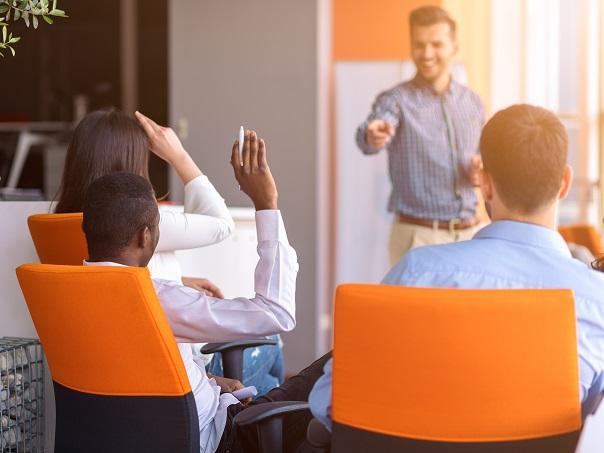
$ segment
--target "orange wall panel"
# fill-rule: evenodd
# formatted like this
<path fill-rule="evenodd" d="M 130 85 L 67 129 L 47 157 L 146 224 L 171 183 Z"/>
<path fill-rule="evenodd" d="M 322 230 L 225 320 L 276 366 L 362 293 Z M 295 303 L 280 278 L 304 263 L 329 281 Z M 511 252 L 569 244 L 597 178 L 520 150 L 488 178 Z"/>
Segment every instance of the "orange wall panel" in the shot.
<path fill-rule="evenodd" d="M 420 6 L 431 5 L 442 6 L 443 0 L 333 0 L 333 57 L 334 61 L 351 60 L 399 60 L 409 58 L 410 50 L 408 20 L 409 12 Z"/>

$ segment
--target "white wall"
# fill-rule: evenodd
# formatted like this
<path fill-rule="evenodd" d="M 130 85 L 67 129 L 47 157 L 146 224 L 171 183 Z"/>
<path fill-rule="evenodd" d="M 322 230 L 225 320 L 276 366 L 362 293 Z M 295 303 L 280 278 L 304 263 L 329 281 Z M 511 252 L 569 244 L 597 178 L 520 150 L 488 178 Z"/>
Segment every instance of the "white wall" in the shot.
<path fill-rule="evenodd" d="M 14 268 L 21 264 L 31 262 L 39 262 L 27 227 L 27 218 L 30 214 L 49 212 L 49 202 L 0 202 L 0 248 L 0 289 L 0 336 L 10 336 L 37 337 L 33 324 L 19 287 Z"/>
<path fill-rule="evenodd" d="M 340 62 L 336 64 L 335 76 L 337 165 L 336 228 L 336 283 L 351 282 L 361 282 L 378 283 L 383 277 L 388 269 L 388 239 L 392 216 L 387 211 L 387 203 L 391 188 L 388 172 L 386 152 L 368 156 L 362 154 L 356 144 L 355 137 L 356 129 L 366 118 L 377 95 L 400 82 L 402 78 L 401 62 Z"/>
<path fill-rule="evenodd" d="M 32 214 L 49 212 L 49 202 L 0 202 L 0 252 L 0 325 L 0 336 L 12 336 L 30 338 L 38 338 L 18 283 L 15 272 L 16 267 L 24 263 L 39 262 L 27 227 L 27 217 Z M 54 444 L 54 422 L 55 418 L 54 409 L 54 395 L 52 389 L 52 380 L 47 368 L 45 378 L 45 443 L 45 451 L 52 452 Z"/>

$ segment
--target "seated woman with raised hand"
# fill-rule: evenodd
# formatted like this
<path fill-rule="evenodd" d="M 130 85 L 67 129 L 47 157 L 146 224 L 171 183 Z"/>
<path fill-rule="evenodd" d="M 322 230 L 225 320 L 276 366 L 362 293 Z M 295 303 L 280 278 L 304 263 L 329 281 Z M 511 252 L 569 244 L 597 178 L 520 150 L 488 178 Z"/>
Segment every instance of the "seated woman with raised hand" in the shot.
<path fill-rule="evenodd" d="M 183 277 L 175 254 L 176 250 L 202 247 L 220 242 L 229 236 L 234 228 L 234 222 L 222 197 L 192 159 L 172 129 L 160 126 L 149 118 L 137 112 L 137 120 L 115 110 L 90 112 L 77 126 L 68 148 L 58 201 L 54 212 L 65 213 L 82 211 L 85 195 L 90 185 L 95 179 L 114 172 L 123 171 L 133 173 L 149 179 L 148 172 L 149 149 L 172 166 L 184 185 L 184 212 L 180 213 L 160 208 L 160 239 L 154 255 L 148 265 L 152 277 L 175 281 L 217 298 L 224 298 L 219 288 L 208 280 L 199 278 Z M 254 385 L 261 394 L 283 382 L 283 356 L 280 346 L 263 346 L 247 350 L 244 356 L 243 378 L 246 385 Z M 217 376 L 222 374 L 220 356 L 204 357 L 210 371 Z M 193 351 L 199 355 L 199 345 L 192 345 Z"/>

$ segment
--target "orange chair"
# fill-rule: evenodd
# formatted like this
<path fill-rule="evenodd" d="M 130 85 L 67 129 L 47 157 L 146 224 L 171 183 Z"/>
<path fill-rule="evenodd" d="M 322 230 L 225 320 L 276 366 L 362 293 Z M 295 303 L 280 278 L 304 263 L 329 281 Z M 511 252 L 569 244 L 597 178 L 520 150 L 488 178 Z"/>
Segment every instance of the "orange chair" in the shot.
<path fill-rule="evenodd" d="M 83 260 L 88 257 L 88 251 L 85 237 L 82 230 L 82 213 L 68 213 L 66 214 L 39 214 L 33 215 L 28 218 L 28 225 L 35 248 L 41 263 L 48 264 L 82 265 Z"/>
<path fill-rule="evenodd" d="M 586 224 L 576 224 L 574 225 L 570 225 L 560 226 L 558 229 L 559 233 L 562 235 L 566 242 L 573 243 L 586 247 L 596 257 L 604 255 L 604 244 L 601 236 L 594 225 Z"/>
<path fill-rule="evenodd" d="M 309 440 L 312 445 L 337 453 L 359 452 L 382 453 L 397 451 L 453 453 L 484 452 L 574 452 L 581 426 L 577 347 L 573 294 L 571 290 L 473 290 L 410 288 L 398 286 L 348 284 L 338 287 L 335 302 L 332 417 L 334 423 L 331 437 L 317 437 L 316 420 L 309 427 Z M 236 416 L 234 422 L 243 425 L 257 424 L 272 444 L 280 446 L 278 429 L 271 429 L 271 423 L 287 413 L 287 403 L 270 403 L 246 409 Z M 371 366 L 359 357 L 368 351 L 371 356 Z M 290 403 L 291 410 L 300 410 L 294 403 Z"/>
<path fill-rule="evenodd" d="M 199 453 L 199 431 L 196 405 L 177 345 L 157 298 L 147 270 L 133 267 L 96 267 L 26 264 L 17 268 L 17 276 L 35 326 L 42 343 L 53 379 L 56 404 L 56 425 L 55 452 L 140 452 L 161 451 Z"/>
<path fill-rule="evenodd" d="M 336 293 L 333 380 L 333 421 L 332 451 L 342 452 L 355 451 L 355 446 L 366 445 L 373 453 L 395 449 L 406 451 L 489 451 L 574 451 L 581 425 L 577 347 L 573 294 L 570 290 L 472 290 L 430 289 L 380 285 L 341 285 Z M 372 351 L 371 374 L 359 371 L 359 348 Z"/>
<path fill-rule="evenodd" d="M 28 217 L 28 224 L 31 236 L 41 263 L 45 264 L 70 265 L 82 265 L 83 261 L 88 258 L 88 250 L 85 236 L 82 230 L 83 213 L 67 213 L 63 214 L 38 214 Z M 222 357 L 223 372 L 226 377 L 243 381 L 243 349 L 264 345 L 277 345 L 277 340 L 262 338 L 244 340 L 222 343 L 208 343 L 200 351 L 206 354 L 220 353 Z"/>

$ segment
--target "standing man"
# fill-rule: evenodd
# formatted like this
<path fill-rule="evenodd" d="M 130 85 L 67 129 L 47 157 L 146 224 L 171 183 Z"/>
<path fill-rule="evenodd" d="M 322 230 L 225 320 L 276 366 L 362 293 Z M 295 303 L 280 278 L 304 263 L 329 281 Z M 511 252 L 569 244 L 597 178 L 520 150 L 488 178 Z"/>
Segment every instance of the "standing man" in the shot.
<path fill-rule="evenodd" d="M 474 188 L 478 183 L 477 179 L 481 164 L 477 146 L 484 119 L 482 102 L 476 93 L 451 79 L 450 64 L 457 51 L 456 24 L 444 9 L 433 6 L 425 6 L 412 11 L 409 18 L 411 37 L 411 55 L 417 69 L 416 77 L 378 95 L 368 119 L 357 129 L 357 144 L 364 154 L 375 154 L 386 148 L 389 158 L 389 170 L 392 186 L 388 209 L 395 214 L 390 236 L 389 253 L 391 266 L 409 249 L 422 245 L 453 242 L 470 239 L 481 226 L 477 214 L 477 198 Z"/>

